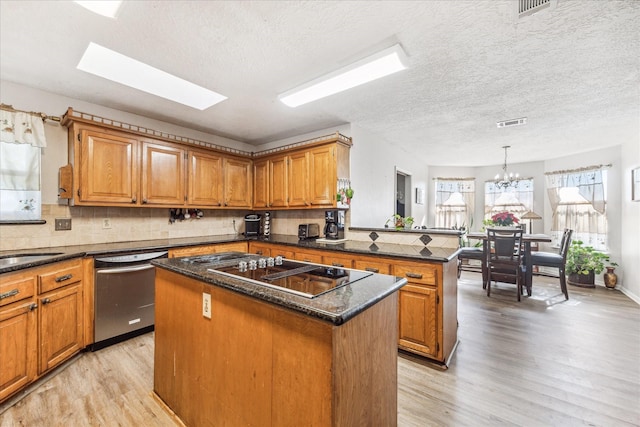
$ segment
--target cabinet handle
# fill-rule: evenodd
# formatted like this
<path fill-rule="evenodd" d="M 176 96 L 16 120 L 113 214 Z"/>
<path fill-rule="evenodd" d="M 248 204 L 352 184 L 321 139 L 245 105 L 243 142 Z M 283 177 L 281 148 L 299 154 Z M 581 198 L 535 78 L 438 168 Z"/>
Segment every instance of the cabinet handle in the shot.
<path fill-rule="evenodd" d="M 258 250 L 257 249 L 256 254 L 261 255 L 263 254 L 263 251 L 262 250 Z"/>
<path fill-rule="evenodd" d="M 44 298 L 42 301 L 43 306 L 44 305 L 49 303 L 52 301 L 48 298 Z"/>
<path fill-rule="evenodd" d="M 228 203 L 226 202 L 225 201 L 224 206 L 228 206 Z"/>
<path fill-rule="evenodd" d="M 344 267 L 344 264 L 339 263 L 335 262 L 334 263 L 333 261 L 332 266 L 339 267 Z"/>
<path fill-rule="evenodd" d="M 415 273 L 407 272 L 406 271 L 405 275 L 410 278 L 418 279 L 422 279 L 423 276 L 424 275 Z"/>
<path fill-rule="evenodd" d="M 375 273 L 379 273 L 379 269 L 377 268 L 369 267 L 365 267 L 365 271 L 367 271 Z"/>
<path fill-rule="evenodd" d="M 142 198 L 142 203 L 145 204 L 147 203 L 147 199 L 145 197 L 143 200 Z"/>
<path fill-rule="evenodd" d="M 133 199 L 132 197 L 131 203 L 136 203 L 137 202 L 137 198 L 135 196 Z"/>
<path fill-rule="evenodd" d="M 29 310 L 31 311 L 35 310 L 38 306 L 36 303 L 33 303 L 29 305 Z"/>
<path fill-rule="evenodd" d="M 73 274 L 66 274 L 68 275 L 61 276 L 54 279 L 57 283 L 65 281 L 71 279 L 73 276 Z"/>
<path fill-rule="evenodd" d="M 18 294 L 19 294 L 19 289 L 13 289 L 13 290 L 0 294 L 0 300 L 7 298 L 9 298 Z"/>
<path fill-rule="evenodd" d="M 218 202 L 217 206 L 222 206 L 222 203 L 220 202 Z"/>

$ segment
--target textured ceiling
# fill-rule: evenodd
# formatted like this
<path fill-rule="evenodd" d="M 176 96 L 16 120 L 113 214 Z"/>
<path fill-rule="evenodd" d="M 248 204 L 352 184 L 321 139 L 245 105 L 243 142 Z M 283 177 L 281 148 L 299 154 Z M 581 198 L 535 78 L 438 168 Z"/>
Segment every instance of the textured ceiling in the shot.
<path fill-rule="evenodd" d="M 515 1 L 292 1 L 126 1 L 115 20 L 97 16 L 69 1 L 0 1 L 0 75 L 1 79 L 257 145 L 303 133 L 348 123 L 377 134 L 416 156 L 423 156 L 426 164 L 472 166 L 500 164 L 503 156 L 502 145 L 511 145 L 509 163 L 540 160 L 616 145 L 633 139 L 640 141 L 640 1 L 580 1 L 552 0 L 552 7 L 518 20 Z M 202 112 L 89 75 L 75 68 L 90 40 L 225 95 L 229 99 Z M 293 109 L 279 102 L 276 95 L 394 43 L 401 43 L 409 58 L 409 68 L 390 77 Z M 497 130 L 496 121 L 528 117 L 526 125 Z"/>

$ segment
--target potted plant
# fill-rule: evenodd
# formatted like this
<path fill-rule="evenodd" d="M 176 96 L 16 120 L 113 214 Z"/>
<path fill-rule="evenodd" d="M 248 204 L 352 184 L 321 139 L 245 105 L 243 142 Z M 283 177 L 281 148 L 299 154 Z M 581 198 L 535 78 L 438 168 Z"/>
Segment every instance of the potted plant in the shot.
<path fill-rule="evenodd" d="M 414 218 L 410 216 L 409 217 L 405 217 L 403 221 L 405 230 L 406 229 L 411 229 L 413 225 L 414 221 Z"/>
<path fill-rule="evenodd" d="M 581 240 L 573 240 L 567 254 L 565 269 L 567 277 L 567 282 L 572 285 L 584 287 L 595 287 L 595 274 L 599 274 L 604 270 L 606 261 L 609 261 L 609 256 L 601 252 L 597 251 L 592 246 L 585 246 Z"/>
<path fill-rule="evenodd" d="M 491 223 L 489 224 L 489 221 L 485 221 L 485 225 L 491 225 L 504 226 L 511 227 L 517 225 L 519 222 L 518 218 L 514 214 L 507 211 L 503 211 L 505 212 L 501 212 L 494 214 L 491 218 Z"/>

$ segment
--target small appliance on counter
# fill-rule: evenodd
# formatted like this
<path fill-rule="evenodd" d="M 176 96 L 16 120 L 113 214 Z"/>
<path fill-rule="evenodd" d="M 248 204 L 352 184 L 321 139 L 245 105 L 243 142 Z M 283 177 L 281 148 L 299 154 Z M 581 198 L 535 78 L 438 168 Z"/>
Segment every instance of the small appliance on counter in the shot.
<path fill-rule="evenodd" d="M 319 231 L 319 224 L 313 224 L 309 223 L 307 224 L 299 224 L 298 231 L 298 238 L 301 240 L 313 239 L 318 238 L 320 234 Z"/>
<path fill-rule="evenodd" d="M 258 237 L 260 234 L 261 218 L 261 214 L 247 214 L 244 219 L 245 225 L 245 237 Z"/>
<path fill-rule="evenodd" d="M 326 239 L 330 239 L 335 240 L 344 239 L 344 235 L 345 213 L 343 210 L 329 210 L 325 212 L 325 221 L 324 234 Z"/>

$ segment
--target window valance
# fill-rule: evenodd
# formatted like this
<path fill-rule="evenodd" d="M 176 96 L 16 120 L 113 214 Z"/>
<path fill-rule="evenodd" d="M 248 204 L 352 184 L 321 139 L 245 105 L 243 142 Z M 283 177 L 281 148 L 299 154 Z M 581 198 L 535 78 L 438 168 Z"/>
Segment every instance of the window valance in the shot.
<path fill-rule="evenodd" d="M 4 142 L 22 144 L 28 144 L 37 147 L 46 147 L 46 141 L 43 117 L 26 112 L 18 112 L 8 111 L 4 109 L 0 111 L 0 139 Z"/>

